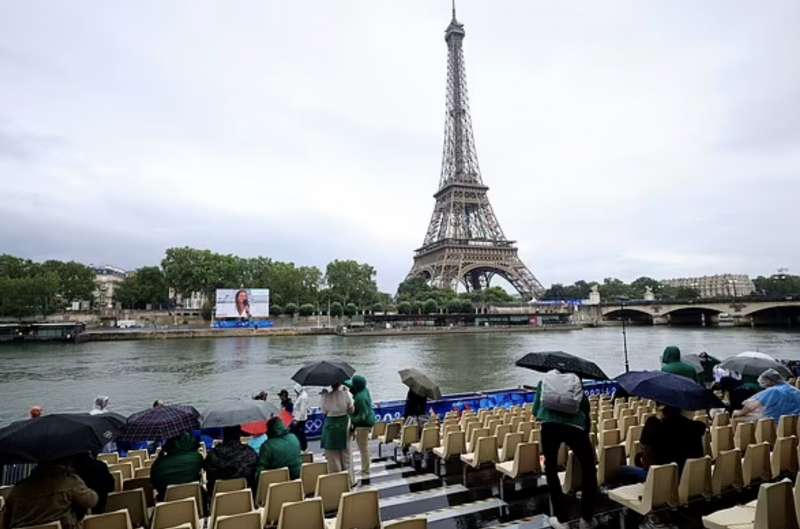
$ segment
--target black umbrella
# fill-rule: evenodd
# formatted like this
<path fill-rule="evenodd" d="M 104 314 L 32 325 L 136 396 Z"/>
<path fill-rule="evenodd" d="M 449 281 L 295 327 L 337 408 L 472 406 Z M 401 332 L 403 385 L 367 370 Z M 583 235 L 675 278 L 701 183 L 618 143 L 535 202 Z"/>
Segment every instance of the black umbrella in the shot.
<path fill-rule="evenodd" d="M 335 384 L 340 384 L 348 379 L 355 373 L 355 369 L 345 362 L 335 361 L 317 361 L 307 363 L 292 376 L 292 380 L 304 386 L 329 386 Z"/>
<path fill-rule="evenodd" d="M 92 415 L 85 413 L 72 414 L 68 413 L 56 413 L 12 423 L 0 430 L 0 464 L 31 462 L 50 461 L 90 451 L 99 452 L 103 446 L 118 436 L 126 421 L 123 416 L 113 413 L 107 413 Z"/>
<path fill-rule="evenodd" d="M 557 370 L 563 373 L 572 373 L 583 379 L 604 380 L 608 380 L 607 376 L 595 363 L 570 354 L 562 351 L 550 351 L 546 352 L 535 352 L 529 353 L 517 361 L 515 365 L 541 372 L 547 372 L 553 370 Z"/>
<path fill-rule="evenodd" d="M 211 405 L 202 414 L 202 428 L 236 426 L 258 421 L 267 422 L 272 416 L 280 414 L 280 409 L 274 404 L 264 401 L 249 399 L 227 399 Z"/>
<path fill-rule="evenodd" d="M 697 410 L 715 408 L 723 408 L 724 404 L 709 390 L 690 379 L 677 375 L 660 371 L 633 371 L 618 376 L 615 380 L 625 392 L 631 395 L 653 400 L 662 404 L 685 410 Z"/>
<path fill-rule="evenodd" d="M 400 370 L 399 373 L 402 382 L 412 390 L 416 394 L 435 400 L 441 399 L 442 395 L 439 386 L 433 382 L 424 374 L 418 370 L 413 368 Z"/>
<path fill-rule="evenodd" d="M 726 359 L 718 365 L 719 368 L 736 372 L 744 376 L 757 377 L 766 370 L 771 368 L 776 370 L 785 378 L 789 379 L 792 375 L 791 371 L 784 365 L 777 361 L 762 357 L 748 356 L 737 355 Z"/>

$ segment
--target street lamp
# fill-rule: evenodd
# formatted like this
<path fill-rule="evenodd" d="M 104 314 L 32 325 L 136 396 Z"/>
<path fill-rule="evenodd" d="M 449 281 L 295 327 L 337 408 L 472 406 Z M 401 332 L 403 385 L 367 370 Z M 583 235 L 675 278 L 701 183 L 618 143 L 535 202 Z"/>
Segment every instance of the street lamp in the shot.
<path fill-rule="evenodd" d="M 629 366 L 627 344 L 626 323 L 625 319 L 624 310 L 625 303 L 629 298 L 623 295 L 616 297 L 620 304 L 620 312 L 622 320 L 622 326 L 623 344 L 625 367 L 625 372 L 628 373 L 630 369 L 629 370 Z"/>

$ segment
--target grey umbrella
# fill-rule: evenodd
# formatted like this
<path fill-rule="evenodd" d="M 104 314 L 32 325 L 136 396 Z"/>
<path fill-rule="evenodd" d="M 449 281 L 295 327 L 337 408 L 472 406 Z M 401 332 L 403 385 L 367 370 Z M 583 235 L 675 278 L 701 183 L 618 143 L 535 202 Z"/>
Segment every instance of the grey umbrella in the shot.
<path fill-rule="evenodd" d="M 762 373 L 770 368 L 774 369 L 784 377 L 788 379 L 792 376 L 791 371 L 784 365 L 779 362 L 760 357 L 739 356 L 735 356 L 727 359 L 720 363 L 718 367 L 730 371 L 734 371 L 744 376 L 758 377 Z"/>
<path fill-rule="evenodd" d="M 398 372 L 403 383 L 411 389 L 416 394 L 435 400 L 441 399 L 442 395 L 439 386 L 432 381 L 424 374 L 418 370 L 413 368 L 401 370 Z"/>
<path fill-rule="evenodd" d="M 226 399 L 211 405 L 202 414 L 202 428 L 209 428 L 235 426 L 258 421 L 268 421 L 271 417 L 279 414 L 281 410 L 275 405 L 266 401 L 245 399 Z"/>

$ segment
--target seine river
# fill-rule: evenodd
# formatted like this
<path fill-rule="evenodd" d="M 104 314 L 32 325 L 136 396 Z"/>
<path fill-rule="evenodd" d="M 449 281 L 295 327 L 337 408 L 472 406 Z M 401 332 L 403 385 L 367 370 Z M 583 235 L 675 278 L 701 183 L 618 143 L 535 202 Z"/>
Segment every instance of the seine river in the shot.
<path fill-rule="evenodd" d="M 529 351 L 564 350 L 596 361 L 612 378 L 623 371 L 622 335 L 619 327 L 553 332 L 401 337 L 270 337 L 104 342 L 69 345 L 30 344 L 0 346 L 0 424 L 26 417 L 29 407 L 38 403 L 47 411 L 88 411 L 97 393 L 111 396 L 111 410 L 126 414 L 150 406 L 156 398 L 175 403 L 190 403 L 201 409 L 210 401 L 226 397 L 247 397 L 265 388 L 273 396 L 283 387 L 292 388 L 291 376 L 304 361 L 334 357 L 346 361 L 367 377 L 374 399 L 401 399 L 406 395 L 396 371 L 406 367 L 416 367 L 428 373 L 446 393 L 507 387 L 536 382 L 534 372 L 514 367 L 514 361 Z M 800 332 L 787 330 L 734 328 L 711 329 L 660 327 L 631 327 L 627 335 L 631 369 L 658 368 L 661 350 L 668 345 L 677 344 L 684 353 L 705 351 L 722 358 L 747 350 L 763 351 L 780 358 L 800 358 Z"/>

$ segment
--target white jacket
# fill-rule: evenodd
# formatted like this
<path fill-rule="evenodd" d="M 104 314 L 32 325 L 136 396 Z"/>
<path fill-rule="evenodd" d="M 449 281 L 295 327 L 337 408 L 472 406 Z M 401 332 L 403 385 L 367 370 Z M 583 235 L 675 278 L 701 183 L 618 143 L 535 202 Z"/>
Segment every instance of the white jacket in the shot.
<path fill-rule="evenodd" d="M 309 409 L 307 392 L 303 389 L 296 397 L 293 410 L 293 416 L 296 421 L 306 421 L 308 417 L 308 411 Z"/>

